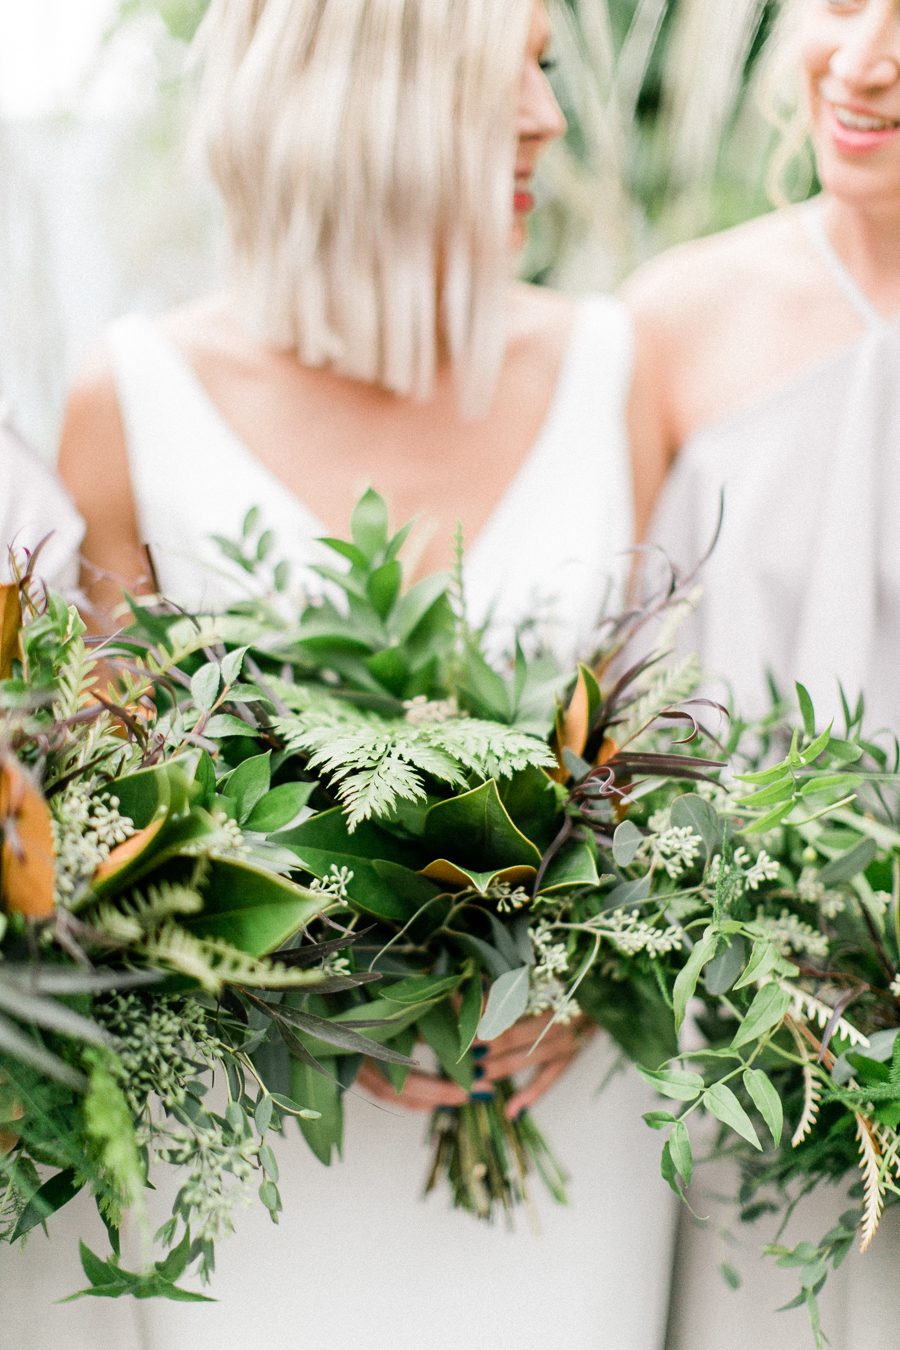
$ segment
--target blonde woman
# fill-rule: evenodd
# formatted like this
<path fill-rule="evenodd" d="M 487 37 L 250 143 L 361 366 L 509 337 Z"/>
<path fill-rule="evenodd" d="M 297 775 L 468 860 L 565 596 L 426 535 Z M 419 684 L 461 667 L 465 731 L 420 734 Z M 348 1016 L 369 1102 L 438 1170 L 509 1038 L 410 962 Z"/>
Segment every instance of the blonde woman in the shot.
<path fill-rule="evenodd" d="M 419 572 L 448 565 L 457 521 L 467 539 L 466 584 L 471 608 L 502 623 L 539 616 L 547 639 L 570 653 L 588 644 L 610 574 L 617 574 L 652 485 L 630 470 L 624 410 L 632 347 L 622 309 L 601 296 L 574 303 L 513 282 L 515 258 L 525 238 L 537 159 L 565 125 L 544 73 L 550 33 L 543 0 L 215 0 L 201 40 L 207 49 L 202 118 L 233 241 L 233 283 L 227 292 L 155 321 L 133 315 L 112 327 L 105 356 L 72 393 L 63 439 L 61 468 L 87 519 L 86 557 L 99 607 L 146 574 L 146 543 L 162 590 L 185 606 L 225 599 L 234 587 L 209 536 L 235 536 L 248 506 L 257 504 L 277 535 L 278 549 L 302 565 L 316 557 L 315 537 L 343 532 L 358 493 L 370 482 L 386 495 L 398 522 L 419 514 L 432 530 L 414 565 Z M 285 1212 L 278 1230 L 248 1214 L 237 1239 L 222 1245 L 215 1306 L 140 1305 L 145 1346 L 158 1350 L 267 1343 L 277 1347 L 363 1344 L 400 1350 L 457 1350 L 460 1345 L 660 1350 L 674 1209 L 657 1173 L 657 1140 L 637 1124 L 648 1102 L 632 1081 L 618 1075 L 598 1102 L 595 1091 L 616 1056 L 599 1036 L 537 1107 L 572 1175 L 570 1209 L 537 1200 L 538 1237 L 525 1222 L 516 1233 L 488 1231 L 434 1200 L 421 1203 L 424 1119 L 405 1108 L 456 1100 L 455 1089 L 419 1074 L 403 1099 L 377 1102 L 347 1093 L 345 1162 L 325 1171 L 294 1138 L 280 1151 Z M 519 1105 L 550 1086 L 572 1052 L 567 1034 L 548 1039 Z M 504 1072 L 498 1054 L 485 1075 Z"/>
<path fill-rule="evenodd" d="M 797 88 L 823 192 L 813 200 L 661 256 L 633 278 L 626 292 L 637 330 L 637 371 L 632 402 L 632 435 L 638 454 L 672 471 L 650 536 L 679 561 L 695 560 L 713 528 L 724 489 L 724 522 L 718 546 L 704 571 L 704 592 L 687 643 L 698 648 L 708 670 L 728 677 L 743 711 L 765 708 L 767 670 L 788 693 L 797 678 L 811 687 L 822 722 L 840 714 L 838 679 L 851 698 L 864 689 L 870 726 L 900 730 L 900 465 L 900 4 L 895 0 L 786 0 L 780 58 Z M 671 1343 L 680 1350 L 739 1350 L 801 1342 L 805 1313 L 767 1314 L 794 1293 L 789 1272 L 754 1273 L 748 1254 L 713 1239 L 712 1232 L 684 1238 Z M 836 1348 L 858 1350 L 895 1343 L 897 1235 L 887 1226 L 866 1258 L 851 1255 L 826 1292 L 824 1324 Z M 710 1274 L 723 1259 L 739 1266 L 746 1283 L 738 1294 L 710 1297 Z M 822 1237 L 846 1203 L 838 1196 L 794 1225 L 798 1233 Z M 757 1250 L 764 1235 L 751 1229 L 744 1242 Z M 734 1189 L 732 1177 L 714 1189 Z"/>

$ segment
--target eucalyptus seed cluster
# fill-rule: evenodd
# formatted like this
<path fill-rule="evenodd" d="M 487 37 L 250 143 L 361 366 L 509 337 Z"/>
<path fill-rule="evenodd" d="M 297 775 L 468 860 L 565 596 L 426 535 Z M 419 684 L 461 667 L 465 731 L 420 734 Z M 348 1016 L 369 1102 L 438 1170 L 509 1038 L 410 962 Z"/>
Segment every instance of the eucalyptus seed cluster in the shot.
<path fill-rule="evenodd" d="M 668 807 L 653 813 L 648 822 L 649 832 L 637 855 L 647 858 L 653 868 L 662 868 L 672 880 L 676 880 L 692 867 L 700 856 L 703 849 L 703 840 L 688 826 L 672 826 Z"/>
<path fill-rule="evenodd" d="M 200 1067 L 216 1057 L 216 1044 L 207 1031 L 205 1011 L 194 998 L 156 998 L 148 1004 L 137 994 L 114 994 L 95 1004 L 95 1015 L 115 1036 L 122 1088 L 135 1115 L 141 1114 L 151 1096 L 156 1097 L 167 1111 L 183 1106 L 187 1095 L 187 1085 L 195 1078 Z"/>
<path fill-rule="evenodd" d="M 643 953 L 654 959 L 681 950 L 683 943 L 683 932 L 679 927 L 671 926 L 664 929 L 657 928 L 645 922 L 636 908 L 630 911 L 618 909 L 607 917 L 603 930 L 604 934 L 622 955 L 633 956 Z"/>
<path fill-rule="evenodd" d="M 579 1015 L 580 1009 L 574 998 L 566 1002 L 567 988 L 565 981 L 569 965 L 565 944 L 554 941 L 554 932 L 550 924 L 542 920 L 529 929 L 528 933 L 534 955 L 534 961 L 530 973 L 528 1004 L 526 1010 L 529 1015 L 537 1015 L 546 1012 L 556 1012 L 558 1021 L 565 1024 Z"/>
<path fill-rule="evenodd" d="M 113 849 L 135 833 L 133 822 L 119 811 L 119 800 L 114 796 L 102 799 L 93 795 L 88 784 L 75 782 L 63 792 L 53 797 L 51 803 L 51 820 L 56 861 L 56 898 L 59 905 L 69 908 L 86 888 L 97 869 L 109 856 Z"/>
<path fill-rule="evenodd" d="M 168 1131 L 156 1149 L 156 1157 L 160 1162 L 188 1169 L 188 1176 L 181 1188 L 176 1203 L 181 1212 L 189 1217 L 192 1236 L 202 1243 L 213 1243 L 233 1231 L 233 1212 L 237 1206 L 246 1206 L 252 1197 L 250 1187 L 257 1169 L 260 1145 L 249 1132 L 232 1129 L 218 1117 L 207 1116 L 202 1124 L 194 1124 L 189 1128 Z"/>

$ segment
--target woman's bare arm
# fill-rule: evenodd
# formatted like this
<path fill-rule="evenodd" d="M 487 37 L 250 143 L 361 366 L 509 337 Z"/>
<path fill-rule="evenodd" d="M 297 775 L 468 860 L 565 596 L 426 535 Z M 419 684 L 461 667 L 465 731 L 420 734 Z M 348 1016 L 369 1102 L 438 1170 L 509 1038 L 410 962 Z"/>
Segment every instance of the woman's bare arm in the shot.
<path fill-rule="evenodd" d="M 152 584 L 148 559 L 140 538 L 131 487 L 124 431 L 114 381 L 108 363 L 99 358 L 79 376 L 72 388 L 65 413 L 60 445 L 59 472 L 87 524 L 83 551 L 82 586 L 88 603 L 91 626 L 98 629 L 108 628 L 125 589 L 136 590 L 146 589 Z"/>

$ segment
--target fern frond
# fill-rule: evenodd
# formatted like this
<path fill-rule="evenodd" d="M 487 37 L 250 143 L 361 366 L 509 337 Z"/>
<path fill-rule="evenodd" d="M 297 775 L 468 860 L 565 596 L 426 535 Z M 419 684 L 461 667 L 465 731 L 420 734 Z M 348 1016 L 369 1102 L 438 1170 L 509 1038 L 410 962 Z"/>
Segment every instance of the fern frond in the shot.
<path fill-rule="evenodd" d="M 823 1031 L 830 1025 L 834 1016 L 834 1010 L 825 1002 L 802 990 L 785 980 L 779 980 L 779 986 L 793 997 L 794 1002 L 791 1010 L 794 1015 L 817 1024 Z M 868 1038 L 842 1016 L 833 1023 L 833 1034 L 841 1037 L 854 1046 L 868 1047 L 870 1043 Z"/>
<path fill-rule="evenodd" d="M 664 710 L 677 705 L 692 696 L 700 683 L 702 671 L 697 657 L 692 654 L 677 662 L 659 668 L 651 667 L 646 674 L 650 680 L 649 687 L 627 710 L 627 715 L 616 733 L 617 743 L 635 748 L 642 732 L 649 729 Z"/>
<path fill-rule="evenodd" d="M 223 940 L 197 937 L 173 921 L 168 921 L 135 948 L 151 964 L 175 970 L 195 980 L 203 989 L 212 994 L 219 994 L 226 985 L 240 985 L 273 989 L 313 987 L 322 979 L 319 971 L 289 968 L 280 964 L 254 958 Z"/>
<path fill-rule="evenodd" d="M 804 1094 L 804 1104 L 800 1119 L 791 1139 L 791 1148 L 796 1148 L 810 1134 L 817 1120 L 821 1104 L 822 1088 L 816 1076 L 807 1046 L 790 1020 L 785 1022 L 794 1040 L 802 1060 L 802 1067 Z"/>
<path fill-rule="evenodd" d="M 387 817 L 400 801 L 415 801 L 424 798 L 426 775 L 455 787 L 465 787 L 470 774 L 481 780 L 507 776 L 530 766 L 550 766 L 554 762 L 545 744 L 537 738 L 502 725 L 476 719 L 463 718 L 420 724 L 404 721 L 390 721 L 351 707 L 321 705 L 305 714 L 276 718 L 273 725 L 291 751 L 310 755 L 309 768 L 323 771 L 330 779 L 340 801 L 348 809 L 348 824 L 352 831 L 362 820 Z"/>
<path fill-rule="evenodd" d="M 52 706 L 53 716 L 61 722 L 75 716 L 81 709 L 89 697 L 94 683 L 97 659 L 88 649 L 82 636 L 74 635 L 66 645 L 66 655 L 56 677 L 57 695 Z"/>
<path fill-rule="evenodd" d="M 137 893 L 115 901 L 100 901 L 82 916 L 90 926 L 115 942 L 134 943 L 170 919 L 199 912 L 203 906 L 202 897 L 194 887 L 173 883 L 148 886 L 144 894 Z"/>
<path fill-rule="evenodd" d="M 900 1137 L 895 1130 L 881 1123 L 870 1122 L 874 1137 L 882 1154 L 881 1169 L 881 1175 L 884 1180 L 893 1171 L 895 1180 L 900 1180 Z"/>
<path fill-rule="evenodd" d="M 871 1122 L 861 1114 L 856 1113 L 856 1123 L 861 1157 L 860 1164 L 863 1179 L 864 1197 L 864 1211 L 860 1229 L 860 1252 L 865 1253 L 871 1244 L 880 1222 L 884 1203 L 884 1192 L 881 1171 L 881 1155 L 874 1136 Z"/>

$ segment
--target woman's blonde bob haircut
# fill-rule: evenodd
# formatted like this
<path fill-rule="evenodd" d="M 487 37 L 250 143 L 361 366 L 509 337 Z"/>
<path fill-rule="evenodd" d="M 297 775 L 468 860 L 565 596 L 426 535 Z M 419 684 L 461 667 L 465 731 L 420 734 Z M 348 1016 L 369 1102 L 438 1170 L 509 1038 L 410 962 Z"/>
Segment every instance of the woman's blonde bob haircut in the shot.
<path fill-rule="evenodd" d="M 487 406 L 502 362 L 505 342 L 504 292 L 510 278 L 517 102 L 533 0 L 213 0 L 198 37 L 204 67 L 199 114 L 214 177 L 224 199 L 231 235 L 237 284 L 246 317 L 257 337 L 294 353 L 308 367 L 325 367 L 405 396 L 426 399 L 432 390 L 439 358 L 450 361 L 463 408 L 472 413 Z"/>

